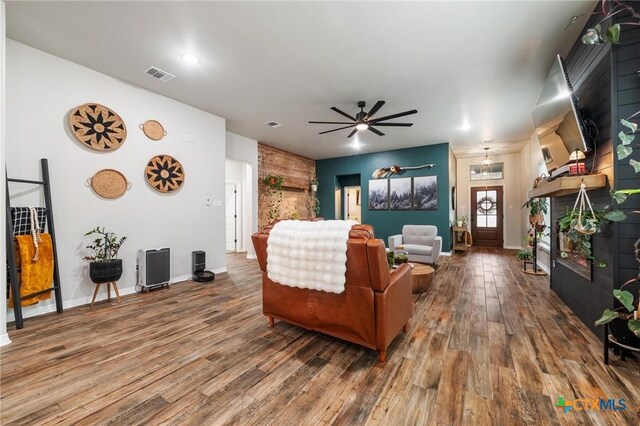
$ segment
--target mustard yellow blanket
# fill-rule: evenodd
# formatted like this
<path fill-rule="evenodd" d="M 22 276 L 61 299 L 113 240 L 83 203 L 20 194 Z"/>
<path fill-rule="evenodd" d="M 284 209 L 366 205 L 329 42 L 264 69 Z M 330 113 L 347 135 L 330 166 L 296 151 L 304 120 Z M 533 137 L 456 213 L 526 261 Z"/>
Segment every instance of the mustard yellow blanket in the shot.
<path fill-rule="evenodd" d="M 51 235 L 43 232 L 39 246 L 39 256 L 37 261 L 33 261 L 36 249 L 31 235 L 21 235 L 15 237 L 16 242 L 17 262 L 20 267 L 20 295 L 22 296 L 50 288 L 52 284 L 54 265 Z M 41 300 L 51 299 L 51 291 L 22 301 L 20 305 L 25 306 L 36 304 Z M 9 308 L 13 306 L 12 299 L 10 296 L 8 304 Z"/>

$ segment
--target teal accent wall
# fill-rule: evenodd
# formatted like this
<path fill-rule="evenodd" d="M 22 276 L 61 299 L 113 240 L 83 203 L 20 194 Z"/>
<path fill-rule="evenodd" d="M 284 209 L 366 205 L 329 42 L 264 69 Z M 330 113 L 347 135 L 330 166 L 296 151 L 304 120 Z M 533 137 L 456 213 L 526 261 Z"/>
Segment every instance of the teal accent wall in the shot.
<path fill-rule="evenodd" d="M 320 216 L 326 219 L 335 219 L 335 191 L 342 188 L 340 176 L 360 174 L 362 223 L 373 225 L 377 238 L 383 238 L 388 247 L 388 236 L 401 233 L 403 224 L 426 224 L 438 226 L 438 235 L 443 237 L 443 251 L 450 251 L 450 234 L 449 213 L 451 198 L 449 191 L 449 143 L 441 144 L 329 159 L 316 161 L 316 172 L 319 182 L 318 195 L 320 203 Z M 428 163 L 436 163 L 435 168 L 412 171 L 408 171 L 399 177 L 438 176 L 438 210 L 368 210 L 368 185 L 374 170 L 394 165 L 403 166 L 417 166 Z M 350 176 L 350 185 L 357 185 Z"/>

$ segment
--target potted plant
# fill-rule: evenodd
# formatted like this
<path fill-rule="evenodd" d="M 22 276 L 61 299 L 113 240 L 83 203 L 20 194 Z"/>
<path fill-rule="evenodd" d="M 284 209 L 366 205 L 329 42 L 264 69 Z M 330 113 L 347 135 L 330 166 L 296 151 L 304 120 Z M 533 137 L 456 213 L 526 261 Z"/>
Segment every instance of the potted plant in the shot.
<path fill-rule="evenodd" d="M 548 211 L 548 206 L 546 198 L 535 198 L 527 201 L 521 208 L 529 208 L 529 221 L 532 226 L 540 225 L 544 225 L 544 216 Z"/>
<path fill-rule="evenodd" d="M 517 260 L 522 261 L 531 261 L 533 258 L 533 252 L 530 250 L 519 250 L 516 254 L 516 256 Z"/>
<path fill-rule="evenodd" d="M 609 324 L 612 334 L 618 343 L 636 348 L 640 348 L 640 319 L 638 319 L 638 307 L 634 306 L 634 295 L 629 291 L 625 290 L 625 287 L 638 280 L 634 279 L 624 284 L 618 289 L 613 289 L 613 296 L 623 305 L 612 310 L 607 308 L 595 323 L 595 325 L 600 325 Z"/>
<path fill-rule="evenodd" d="M 115 233 L 107 231 L 104 227 L 98 227 L 86 233 L 84 237 L 91 236 L 97 236 L 86 248 L 92 251 L 92 255 L 83 258 L 91 261 L 90 266 L 90 277 L 93 282 L 97 284 L 99 283 L 114 282 L 120 279 L 123 271 L 122 266 L 122 260 L 117 257 L 119 249 L 126 240 L 126 237 L 119 238 Z"/>
<path fill-rule="evenodd" d="M 266 193 L 270 200 L 270 208 L 268 212 L 269 221 L 273 221 L 280 218 L 281 212 L 281 205 L 283 198 L 284 177 L 277 175 L 268 174 L 259 181 L 264 185 L 265 185 Z"/>
<path fill-rule="evenodd" d="M 467 225 L 467 216 L 463 215 L 456 218 L 456 222 L 458 227 L 466 227 Z"/>
<path fill-rule="evenodd" d="M 533 237 L 533 233 L 530 233 L 524 237 L 523 238 L 523 242 L 525 242 L 529 247 L 533 247 L 533 243 L 534 239 Z"/>
<path fill-rule="evenodd" d="M 401 252 L 399 253 L 395 253 L 395 257 L 394 258 L 395 264 L 399 265 L 403 263 L 407 263 L 408 261 L 408 254 L 405 253 L 405 252 Z"/>

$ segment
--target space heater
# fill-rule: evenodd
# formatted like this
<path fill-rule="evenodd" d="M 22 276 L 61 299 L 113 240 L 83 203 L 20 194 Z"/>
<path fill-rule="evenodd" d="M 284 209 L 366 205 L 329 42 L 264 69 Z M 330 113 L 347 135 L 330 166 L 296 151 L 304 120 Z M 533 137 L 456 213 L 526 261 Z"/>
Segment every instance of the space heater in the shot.
<path fill-rule="evenodd" d="M 169 285 L 171 276 L 170 259 L 170 248 L 159 248 L 157 249 L 147 249 L 139 250 L 137 259 L 138 285 L 148 292 L 150 289 Z"/>

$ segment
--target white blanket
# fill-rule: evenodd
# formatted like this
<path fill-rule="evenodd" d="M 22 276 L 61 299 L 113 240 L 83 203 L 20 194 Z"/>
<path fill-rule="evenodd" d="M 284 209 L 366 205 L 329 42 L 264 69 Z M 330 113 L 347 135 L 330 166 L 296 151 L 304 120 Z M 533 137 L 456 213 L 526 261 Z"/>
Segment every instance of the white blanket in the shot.
<path fill-rule="evenodd" d="M 353 221 L 332 220 L 315 222 L 286 220 L 276 223 L 269 235 L 267 250 L 267 275 L 273 281 L 287 286 L 319 290 L 335 293 L 343 293 L 345 288 L 346 256 L 347 244 L 350 228 L 357 223 Z"/>

